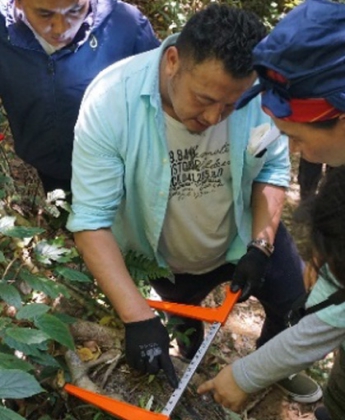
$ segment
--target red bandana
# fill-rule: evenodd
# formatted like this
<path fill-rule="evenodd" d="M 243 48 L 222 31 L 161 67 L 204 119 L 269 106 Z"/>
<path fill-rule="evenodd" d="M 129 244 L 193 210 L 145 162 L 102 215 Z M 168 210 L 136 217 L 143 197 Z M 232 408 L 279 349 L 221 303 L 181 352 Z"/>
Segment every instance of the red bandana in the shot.
<path fill-rule="evenodd" d="M 288 116 L 281 119 L 285 121 L 304 123 L 320 121 L 324 121 L 336 118 L 343 113 L 337 109 L 326 100 L 322 98 L 313 98 L 301 99 L 293 98 L 288 100 L 291 110 L 291 114 Z M 286 78 L 273 70 L 267 70 L 267 76 L 271 79 L 282 84 L 288 82 Z M 271 116 L 275 115 L 267 108 L 263 107 L 264 111 Z"/>

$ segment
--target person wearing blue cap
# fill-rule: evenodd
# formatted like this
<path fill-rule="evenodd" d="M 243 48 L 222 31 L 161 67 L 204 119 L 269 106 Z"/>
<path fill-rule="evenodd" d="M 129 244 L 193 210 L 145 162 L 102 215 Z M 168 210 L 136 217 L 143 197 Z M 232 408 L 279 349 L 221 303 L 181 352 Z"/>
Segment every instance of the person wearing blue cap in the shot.
<path fill-rule="evenodd" d="M 280 131 L 289 137 L 291 151 L 300 152 L 302 158 L 314 163 L 325 163 L 333 167 L 342 167 L 345 163 L 345 5 L 340 2 L 325 0 L 307 0 L 287 14 L 277 25 L 269 35 L 254 48 L 254 65 L 259 81 L 241 97 L 237 104 L 238 110 L 248 103 L 260 93 L 263 110 L 272 117 Z M 324 394 L 324 401 L 327 408 L 321 407 L 314 412 L 317 420 L 343 420 L 345 415 L 345 300 L 343 294 L 339 305 L 331 305 L 302 319 L 296 326 L 280 334 L 254 353 L 226 368 L 214 379 L 201 386 L 200 392 L 213 390 L 217 401 L 238 410 L 246 394 L 265 387 L 282 375 L 293 373 L 339 347 L 333 369 Z M 340 183 L 332 176 L 316 200 L 316 207 L 321 214 L 314 214 L 313 224 L 318 236 L 314 244 L 319 264 L 328 263 L 328 270 L 319 270 L 317 282 L 312 291 L 307 305 L 328 299 L 332 290 L 338 289 L 344 293 L 343 271 L 334 272 L 334 263 L 341 263 L 345 258 L 344 214 L 345 199 L 342 193 L 345 189 L 344 168 Z M 333 218 L 337 220 L 338 226 L 334 227 Z M 333 242 L 338 246 L 327 248 Z M 335 210 L 342 205 L 340 213 Z"/>

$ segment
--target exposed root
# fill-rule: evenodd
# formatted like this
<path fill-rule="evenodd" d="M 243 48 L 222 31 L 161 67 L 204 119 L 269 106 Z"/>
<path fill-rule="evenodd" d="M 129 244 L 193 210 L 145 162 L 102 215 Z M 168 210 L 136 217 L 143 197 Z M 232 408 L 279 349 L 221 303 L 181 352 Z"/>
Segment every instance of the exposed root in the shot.
<path fill-rule="evenodd" d="M 70 372 L 73 384 L 81 388 L 83 388 L 96 393 L 101 393 L 101 389 L 87 376 L 88 369 L 87 365 L 81 361 L 78 355 L 74 351 L 68 350 L 65 354 L 65 359 Z"/>
<path fill-rule="evenodd" d="M 70 327 L 71 334 L 73 335 L 75 342 L 82 343 L 82 342 L 91 341 L 91 340 L 97 342 L 98 346 L 104 350 L 108 350 L 114 348 L 121 349 L 121 342 L 124 337 L 124 333 L 123 329 L 117 329 L 104 326 L 88 321 L 78 320 L 77 322 L 73 323 Z"/>

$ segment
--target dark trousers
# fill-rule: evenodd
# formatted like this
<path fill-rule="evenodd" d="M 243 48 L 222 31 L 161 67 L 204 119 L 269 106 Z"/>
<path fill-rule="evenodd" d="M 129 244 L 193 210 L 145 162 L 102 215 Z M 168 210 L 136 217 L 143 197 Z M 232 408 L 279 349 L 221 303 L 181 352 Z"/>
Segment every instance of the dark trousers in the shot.
<path fill-rule="evenodd" d="M 324 394 L 324 402 L 331 416 L 332 420 L 345 420 L 345 351 L 342 346 L 337 352 L 334 364 L 332 369 L 330 375 Z"/>
<path fill-rule="evenodd" d="M 71 180 L 69 179 L 60 179 L 54 178 L 43 173 L 39 171 L 37 171 L 39 177 L 42 183 L 45 194 L 47 194 L 57 189 L 61 189 L 65 191 L 66 192 L 70 192 L 71 190 Z"/>
<path fill-rule="evenodd" d="M 302 295 L 306 293 L 304 287 L 302 270 L 303 264 L 299 256 L 295 245 L 291 237 L 282 223 L 279 226 L 275 240 L 275 250 L 270 259 L 263 287 L 254 295 L 261 303 L 265 311 L 266 316 L 262 330 L 261 335 L 257 341 L 258 348 L 274 336 L 286 328 L 284 319 L 293 302 Z M 163 300 L 181 303 L 192 304 L 200 304 L 203 299 L 217 286 L 231 280 L 236 266 L 232 264 L 228 263 L 209 273 L 200 275 L 184 274 L 179 274 L 175 275 L 175 283 L 163 278 L 150 281 L 151 285 L 158 294 Z"/>

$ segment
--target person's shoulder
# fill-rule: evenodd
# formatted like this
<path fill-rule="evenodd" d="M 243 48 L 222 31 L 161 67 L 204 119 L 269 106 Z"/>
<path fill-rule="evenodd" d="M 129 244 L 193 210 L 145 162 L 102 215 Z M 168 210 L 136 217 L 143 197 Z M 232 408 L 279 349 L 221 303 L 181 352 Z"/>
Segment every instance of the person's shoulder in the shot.
<path fill-rule="evenodd" d="M 101 5 L 106 5 L 115 13 L 119 14 L 119 13 L 135 19 L 142 15 L 142 14 L 139 9 L 135 6 L 131 4 L 124 2 L 120 0 L 97 0 L 97 3 Z"/>
<path fill-rule="evenodd" d="M 111 95 L 111 90 L 116 89 L 117 93 L 129 84 L 133 84 L 137 86 L 146 81 L 148 72 L 147 69 L 152 68 L 154 58 L 155 50 L 151 50 L 146 52 L 131 56 L 121 60 L 109 66 L 98 74 L 94 80 L 91 83 L 88 90 L 97 90 L 99 94 L 101 92 L 107 95 Z"/>
<path fill-rule="evenodd" d="M 126 27 L 126 32 L 130 33 L 142 25 L 142 23 L 147 21 L 147 19 L 136 6 L 117 0 L 94 0 L 95 2 L 94 7 L 96 12 L 94 22 L 94 29 L 98 28 L 101 25 L 106 21 L 108 27 L 112 27 L 115 32 Z"/>
<path fill-rule="evenodd" d="M 127 78 L 134 74 L 141 72 L 144 69 L 148 67 L 152 67 L 156 57 L 158 53 L 157 47 L 156 49 L 144 52 L 130 56 L 119 61 L 114 63 L 100 73 L 113 75 L 116 77 L 125 77 Z"/>

